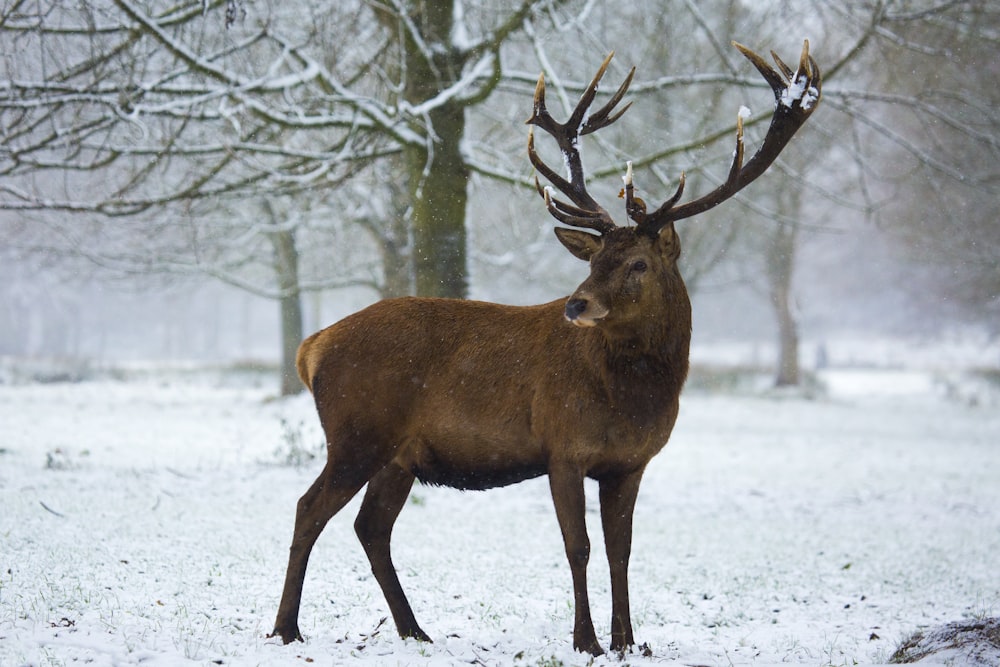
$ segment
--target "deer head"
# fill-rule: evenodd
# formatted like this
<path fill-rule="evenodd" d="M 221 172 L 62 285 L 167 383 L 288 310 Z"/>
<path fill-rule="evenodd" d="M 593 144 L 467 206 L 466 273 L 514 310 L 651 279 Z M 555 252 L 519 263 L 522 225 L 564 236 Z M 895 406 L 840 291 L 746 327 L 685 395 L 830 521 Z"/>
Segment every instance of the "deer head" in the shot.
<path fill-rule="evenodd" d="M 819 104 L 822 75 L 809 53 L 806 40 L 795 72 L 771 52 L 780 74 L 755 53 L 734 41 L 734 45 L 759 71 L 775 93 L 775 110 L 767 133 L 759 149 L 744 166 L 743 115 L 738 115 L 735 155 L 726 182 L 698 199 L 679 205 L 685 182 L 682 172 L 676 192 L 657 209 L 648 213 L 645 202 L 635 195 L 631 162 L 627 166 L 622 193 L 626 214 L 634 226 L 617 226 L 607 211 L 588 194 L 579 149 L 579 138 L 613 123 L 629 109 L 631 102 L 615 112 L 634 76 L 634 67 L 605 106 L 587 116 L 600 82 L 614 54 L 607 56 L 566 123 L 557 123 L 546 110 L 544 75 L 540 76 L 536 88 L 532 115 L 526 123 L 540 128 L 556 138 L 568 171 L 568 181 L 539 159 L 534 146 L 534 128 L 529 129 L 528 154 L 532 165 L 572 204 L 553 198 L 551 187 L 542 187 L 536 176 L 536 186 L 551 214 L 559 221 L 575 229 L 561 227 L 554 229 L 558 239 L 573 255 L 590 263 L 591 274 L 566 302 L 565 317 L 575 325 L 585 327 L 599 326 L 612 336 L 617 332 L 635 332 L 645 319 L 663 317 L 662 309 L 648 306 L 671 300 L 688 300 L 677 265 L 681 246 L 673 222 L 704 212 L 726 200 L 762 174 Z"/>

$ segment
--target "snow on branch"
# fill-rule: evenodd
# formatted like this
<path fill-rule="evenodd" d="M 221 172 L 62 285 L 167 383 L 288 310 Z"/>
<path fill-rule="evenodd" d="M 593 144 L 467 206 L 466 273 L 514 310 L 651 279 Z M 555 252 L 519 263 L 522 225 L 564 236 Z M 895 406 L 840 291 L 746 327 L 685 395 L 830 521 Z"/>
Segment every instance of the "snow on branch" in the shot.
<path fill-rule="evenodd" d="M 417 105 L 411 106 L 405 103 L 401 104 L 401 109 L 417 117 L 424 116 L 433 110 L 442 107 L 452 101 L 461 99 L 463 95 L 479 81 L 492 75 L 495 55 L 488 54 L 478 60 L 474 66 L 468 69 L 460 79 L 431 98 Z"/>

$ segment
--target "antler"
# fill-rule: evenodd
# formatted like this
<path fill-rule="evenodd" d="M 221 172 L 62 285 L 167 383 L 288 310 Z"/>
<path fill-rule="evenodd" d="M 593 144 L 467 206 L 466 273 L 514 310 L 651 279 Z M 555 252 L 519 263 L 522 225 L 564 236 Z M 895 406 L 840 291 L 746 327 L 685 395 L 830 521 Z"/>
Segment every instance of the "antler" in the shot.
<path fill-rule="evenodd" d="M 525 122 L 543 129 L 557 140 L 569 173 L 568 181 L 543 162 L 534 150 L 534 128 L 529 128 L 528 153 L 532 165 L 562 193 L 570 199 L 574 205 L 552 198 L 549 188 L 543 188 L 536 176 L 536 187 L 544 199 L 547 209 L 558 220 L 568 225 L 595 230 L 603 234 L 616 227 L 608 212 L 587 193 L 579 147 L 580 137 L 612 124 L 622 116 L 631 105 L 631 101 L 614 114 L 614 108 L 621 100 L 630 85 L 635 71 L 634 66 L 617 91 L 607 103 L 597 111 L 587 116 L 587 111 L 596 96 L 597 88 L 613 56 L 613 51 L 603 62 L 567 121 L 560 124 L 553 119 L 546 109 L 544 74 L 540 75 L 535 91 L 532 116 Z"/>
<path fill-rule="evenodd" d="M 815 110 L 821 98 L 821 74 L 818 66 L 809 53 L 809 42 L 805 39 L 797 70 L 793 71 L 771 50 L 771 54 L 780 72 L 775 71 L 764 59 L 743 45 L 733 42 L 734 46 L 754 65 L 771 87 L 775 95 L 775 110 L 763 143 L 747 164 L 743 165 L 744 144 L 743 139 L 743 114 L 738 115 L 735 156 L 726 182 L 705 196 L 675 207 L 683 192 L 684 176 L 682 172 L 677 190 L 674 195 L 654 212 L 637 218 L 629 211 L 629 216 L 638 223 L 642 232 L 657 234 L 668 223 L 696 215 L 714 207 L 729 198 L 758 177 L 771 165 L 796 132 Z M 626 176 L 626 205 L 628 209 L 630 179 Z"/>

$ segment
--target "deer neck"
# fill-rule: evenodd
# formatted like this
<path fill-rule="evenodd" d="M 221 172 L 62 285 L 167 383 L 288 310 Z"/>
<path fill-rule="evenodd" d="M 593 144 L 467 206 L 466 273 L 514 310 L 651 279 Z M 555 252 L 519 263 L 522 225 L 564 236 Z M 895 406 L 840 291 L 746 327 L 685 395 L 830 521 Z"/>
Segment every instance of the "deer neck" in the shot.
<path fill-rule="evenodd" d="M 604 355 L 611 361 L 626 363 L 664 364 L 673 366 L 682 360 L 686 365 L 689 352 L 692 325 L 691 306 L 686 287 L 679 273 L 674 272 L 663 279 L 660 287 L 662 296 L 657 302 L 644 309 L 640 316 L 627 322 L 605 327 L 599 327 Z"/>
<path fill-rule="evenodd" d="M 691 334 L 691 311 L 686 292 L 674 293 L 668 308 L 658 309 L 636 325 L 619 331 L 594 331 L 591 350 L 592 359 L 612 405 L 627 409 L 637 417 L 654 416 L 664 409 L 665 402 L 676 400 L 687 377 Z"/>

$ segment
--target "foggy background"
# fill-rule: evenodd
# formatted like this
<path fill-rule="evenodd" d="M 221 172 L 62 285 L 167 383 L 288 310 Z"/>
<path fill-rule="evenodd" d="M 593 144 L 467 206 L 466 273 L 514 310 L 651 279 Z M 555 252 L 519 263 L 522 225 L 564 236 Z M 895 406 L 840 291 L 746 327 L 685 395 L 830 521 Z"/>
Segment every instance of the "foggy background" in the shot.
<path fill-rule="evenodd" d="M 553 114 L 561 119 L 608 51 L 617 52 L 601 90 L 613 90 L 633 64 L 632 107 L 613 127 L 583 139 L 591 192 L 622 224 L 626 218 L 616 194 L 626 159 L 636 160 L 636 188 L 655 206 L 670 195 L 682 170 L 688 177 L 685 199 L 698 197 L 722 181 L 731 159 L 737 110 L 744 104 L 754 112 L 746 131 L 748 159 L 765 134 L 774 98 L 753 67 L 728 43 L 735 39 L 765 55 L 772 48 L 794 69 L 804 38 L 824 73 L 823 102 L 768 173 L 728 203 L 677 225 L 684 249 L 682 266 L 695 309 L 693 351 L 695 361 L 776 366 L 782 341 L 793 341 L 803 370 L 821 363 L 904 363 L 922 345 L 964 350 L 938 362 L 993 368 L 1000 364 L 1000 226 L 997 214 L 999 140 L 996 79 L 1000 74 L 1000 9 L 990 2 L 743 2 L 643 1 L 624 4 L 570 1 L 419 3 L 243 1 L 62 3 L 4 2 L 0 28 L 0 356 L 109 363 L 149 360 L 279 364 L 298 339 L 380 298 L 410 293 L 455 295 L 514 304 L 540 303 L 568 295 L 588 272 L 555 241 L 552 221 L 534 190 L 525 147 L 534 80 L 544 70 Z M 447 231 L 427 242 L 418 205 L 452 145 L 462 164 L 451 178 L 458 220 L 431 220 Z M 421 279 L 429 269 L 414 259 L 441 242 L 437 263 L 454 263 L 456 278 Z M 535 138 L 547 162 L 559 164 L 549 137 Z M 419 82 L 421 58 L 434 65 Z"/>

